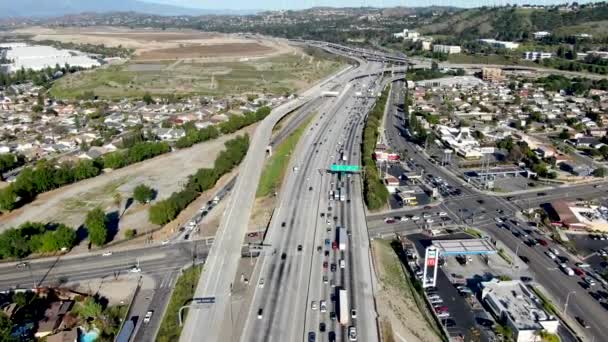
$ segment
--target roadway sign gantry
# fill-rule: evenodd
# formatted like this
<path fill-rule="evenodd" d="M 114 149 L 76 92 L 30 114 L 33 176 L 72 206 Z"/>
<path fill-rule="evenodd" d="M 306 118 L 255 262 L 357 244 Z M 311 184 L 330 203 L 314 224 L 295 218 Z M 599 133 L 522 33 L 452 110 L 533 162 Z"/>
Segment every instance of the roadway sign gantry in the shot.
<path fill-rule="evenodd" d="M 359 172 L 360 170 L 360 166 L 356 165 L 342 165 L 332 164 L 330 168 L 330 172 Z"/>

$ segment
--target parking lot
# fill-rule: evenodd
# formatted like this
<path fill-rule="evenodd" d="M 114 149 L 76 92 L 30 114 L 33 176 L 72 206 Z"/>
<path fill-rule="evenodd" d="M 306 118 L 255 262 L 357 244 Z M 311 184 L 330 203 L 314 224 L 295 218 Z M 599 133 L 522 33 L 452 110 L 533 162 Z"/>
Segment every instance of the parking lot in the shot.
<path fill-rule="evenodd" d="M 466 279 L 463 275 L 455 272 L 463 272 L 459 269 L 453 272 L 449 265 L 456 263 L 455 258 L 451 257 L 444 260 L 447 263 L 440 267 L 437 277 L 437 286 L 426 290 L 428 297 L 438 309 L 441 317 L 441 321 L 451 336 L 456 337 L 461 336 L 467 341 L 478 339 L 485 341 L 491 340 L 493 333 L 491 330 L 493 319 L 487 314 L 478 301 L 465 287 L 470 287 Z M 425 248 L 433 242 L 427 235 L 419 234 L 412 234 L 407 237 L 414 245 L 422 261 L 425 252 Z M 443 236 L 439 239 L 443 240 L 456 239 L 467 239 L 471 236 L 462 233 L 458 233 L 447 236 Z M 481 264 L 481 261 L 477 261 L 476 265 Z"/>

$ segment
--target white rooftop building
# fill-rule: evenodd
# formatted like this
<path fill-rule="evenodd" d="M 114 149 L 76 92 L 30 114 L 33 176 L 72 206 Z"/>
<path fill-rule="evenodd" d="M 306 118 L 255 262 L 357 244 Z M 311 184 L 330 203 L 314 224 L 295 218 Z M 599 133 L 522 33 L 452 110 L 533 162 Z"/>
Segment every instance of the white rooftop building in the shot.
<path fill-rule="evenodd" d="M 493 39 L 479 39 L 480 42 L 493 46 L 501 48 L 510 49 L 510 50 L 518 48 L 520 44 L 519 43 L 504 41 L 500 41 Z"/>
<path fill-rule="evenodd" d="M 547 313 L 542 307 L 541 301 L 522 282 L 517 280 L 507 281 L 494 280 L 481 283 L 482 289 L 482 299 L 488 306 L 494 316 L 505 321 L 507 326 L 511 327 L 516 342 L 533 342 L 540 341 L 539 332 L 543 330 L 552 333 L 556 333 L 559 325 L 559 320 Z"/>
<path fill-rule="evenodd" d="M 453 149 L 457 154 L 469 159 L 480 159 L 483 155 L 481 151 L 479 142 L 472 136 L 468 127 L 463 127 L 459 129 L 446 126 L 438 125 L 436 129 L 437 132 L 440 136 L 441 141 L 447 146 Z"/>
<path fill-rule="evenodd" d="M 5 67 L 9 73 L 22 69 L 42 70 L 48 67 L 54 68 L 57 65 L 63 66 L 66 64 L 73 66 L 85 68 L 91 68 L 101 65 L 98 61 L 89 57 L 81 52 L 73 50 L 61 50 L 50 46 L 36 45 L 26 45 L 22 43 L 14 43 L 10 44 L 4 44 L 0 47 L 4 48 L 1 52 L 11 63 Z"/>
<path fill-rule="evenodd" d="M 414 31 L 410 31 L 409 29 L 405 29 L 401 32 L 393 34 L 394 38 L 401 38 L 404 40 L 411 40 L 416 41 L 419 39 L 420 35 L 419 33 Z"/>

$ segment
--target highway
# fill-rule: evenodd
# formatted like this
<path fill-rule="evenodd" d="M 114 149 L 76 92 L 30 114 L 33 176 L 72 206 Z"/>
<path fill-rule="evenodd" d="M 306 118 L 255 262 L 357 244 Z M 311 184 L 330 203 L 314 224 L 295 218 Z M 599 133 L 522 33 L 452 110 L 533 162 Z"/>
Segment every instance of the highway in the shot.
<path fill-rule="evenodd" d="M 249 221 L 257 188 L 265 158 L 265 150 L 270 141 L 273 128 L 282 117 L 315 98 L 321 96 L 323 91 L 332 89 L 350 79 L 352 73 L 361 68 L 349 68 L 337 74 L 332 76 L 309 89 L 294 100 L 274 108 L 270 115 L 260 123 L 250 140 L 250 145 L 247 155 L 241 165 L 240 174 L 247 177 L 238 177 L 231 197 L 219 227 L 214 244 L 211 249 L 194 296 L 196 298 L 213 298 L 213 305 L 199 306 L 190 309 L 181 337 L 179 341 L 218 341 L 221 336 L 221 323 L 228 319 L 232 283 L 234 281 L 239 260 L 241 258 L 240 249 Z"/>
<path fill-rule="evenodd" d="M 397 108 L 393 107 L 385 122 L 387 140 L 392 147 L 399 151 L 406 151 L 407 155 L 424 168 L 425 172 L 441 177 L 453 186 L 462 189 L 462 195 L 457 197 L 448 197 L 438 205 L 433 205 L 431 209 L 417 208 L 412 210 L 404 209 L 367 217 L 371 236 L 401 232 L 419 232 L 425 225 L 422 221 L 414 222 L 410 221 L 391 224 L 384 223 L 384 218 L 395 216 L 431 214 L 436 222 L 431 225 L 439 225 L 436 214 L 441 211 L 446 212 L 451 219 L 448 223 L 461 224 L 465 223 L 476 228 L 500 241 L 510 249 L 512 254 L 518 249 L 520 255 L 528 256 L 531 261 L 528 266 L 534 275 L 537 282 L 543 286 L 562 309 L 567 295 L 572 291 L 576 292 L 569 302 L 567 312 L 572 317 L 583 317 L 590 325 L 590 329 L 580 329 L 590 339 L 608 335 L 608 327 L 603 323 L 608 317 L 606 309 L 585 290 L 577 281 L 576 277 L 569 277 L 557 269 L 558 264 L 547 257 L 546 252 L 548 247 L 555 247 L 551 241 L 547 247 L 541 246 L 530 247 L 508 230 L 497 226 L 494 221 L 496 217 L 514 219 L 522 228 L 529 225 L 515 214 L 526 208 L 537 208 L 542 204 L 558 199 L 595 199 L 606 196 L 605 187 L 598 188 L 593 184 L 566 186 L 561 186 L 553 189 L 531 190 L 520 193 L 507 200 L 506 196 L 494 196 L 472 188 L 450 171 L 432 162 L 403 137 L 403 125 L 396 116 L 404 116 L 397 113 Z M 550 239 L 539 233 L 534 233 L 537 238 Z M 392 99 L 396 102 L 403 101 L 402 97 L 398 96 Z M 402 82 L 396 82 L 395 86 L 400 86 Z M 566 251 L 562 250 L 562 255 L 567 255 Z"/>
<path fill-rule="evenodd" d="M 347 84 L 339 97 L 325 108 L 309 133 L 299 143 L 287 177 L 280 193 L 280 203 L 266 236 L 265 245 L 271 245 L 262 259 L 254 297 L 245 325 L 241 341 L 288 341 L 307 340 L 312 333 L 318 341 L 333 340 L 347 340 L 347 327 L 352 325 L 357 327 L 359 339 L 368 342 L 377 340 L 369 257 L 369 247 L 359 180 L 356 176 L 350 177 L 326 174 L 325 170 L 333 163 L 343 163 L 340 151 L 344 151 L 348 162 L 359 165 L 359 145 L 364 115 L 373 103 L 365 99 L 353 97 L 356 91 L 361 90 L 363 81 L 371 85 L 372 79 Z M 329 317 L 336 313 L 338 304 L 332 297 L 340 287 L 348 291 L 349 308 L 357 310 L 357 318 L 343 326 Z M 338 226 L 348 230 L 350 237 L 345 251 L 334 250 L 330 245 L 336 238 Z M 344 201 L 329 200 L 330 189 L 337 192 L 339 187 L 346 196 Z M 327 302 L 327 312 L 320 312 L 321 301 Z M 344 268 L 340 268 L 340 260 L 344 260 Z M 368 68 L 380 67 L 370 64 Z"/>

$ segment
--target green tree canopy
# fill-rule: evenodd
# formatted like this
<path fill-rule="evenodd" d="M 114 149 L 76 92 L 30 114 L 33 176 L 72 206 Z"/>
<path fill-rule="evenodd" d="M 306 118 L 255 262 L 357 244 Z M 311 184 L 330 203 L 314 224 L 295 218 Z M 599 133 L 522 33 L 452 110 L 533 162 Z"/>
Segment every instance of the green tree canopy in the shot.
<path fill-rule="evenodd" d="M 154 190 L 146 185 L 145 184 L 141 184 L 137 186 L 136 186 L 133 193 L 133 197 L 137 202 L 142 203 L 147 203 L 153 199 L 154 195 Z"/>
<path fill-rule="evenodd" d="M 85 221 L 85 226 L 87 229 L 89 236 L 89 240 L 95 245 L 100 246 L 104 245 L 107 241 L 108 236 L 106 215 L 102 209 L 98 207 L 88 212 Z"/>

